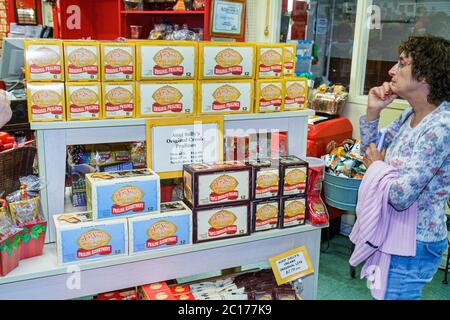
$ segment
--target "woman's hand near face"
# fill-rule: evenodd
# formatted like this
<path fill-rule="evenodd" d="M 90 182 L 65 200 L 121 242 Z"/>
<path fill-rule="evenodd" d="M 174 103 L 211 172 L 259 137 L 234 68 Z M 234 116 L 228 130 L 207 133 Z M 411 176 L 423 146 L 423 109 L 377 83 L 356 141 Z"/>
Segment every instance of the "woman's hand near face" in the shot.
<path fill-rule="evenodd" d="M 366 121 L 371 121 L 378 118 L 380 116 L 381 110 L 388 106 L 391 103 L 399 96 L 393 93 L 389 83 L 385 81 L 381 86 L 375 87 L 371 89 L 368 94 L 368 104 L 367 108 Z"/>
<path fill-rule="evenodd" d="M 369 168 L 372 163 L 379 160 L 384 161 L 386 152 L 386 149 L 383 149 L 382 152 L 379 152 L 375 145 L 376 144 L 371 143 L 368 148 L 363 158 L 363 162 L 367 169 Z"/>

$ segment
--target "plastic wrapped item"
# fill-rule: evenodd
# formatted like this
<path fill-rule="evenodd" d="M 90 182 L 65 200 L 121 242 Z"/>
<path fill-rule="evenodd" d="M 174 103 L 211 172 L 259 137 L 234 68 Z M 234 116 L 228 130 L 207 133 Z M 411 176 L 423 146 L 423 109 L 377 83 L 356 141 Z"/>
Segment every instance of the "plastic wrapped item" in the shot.
<path fill-rule="evenodd" d="M 348 97 L 348 93 L 345 92 L 345 88 L 341 85 L 334 85 L 330 87 L 322 83 L 313 93 L 313 98 L 311 102 L 310 108 L 318 112 L 333 115 L 338 115 L 342 112 Z"/>
<path fill-rule="evenodd" d="M 146 167 L 146 146 L 145 142 L 135 142 L 131 144 L 131 160 L 134 169 L 141 169 Z"/>
<path fill-rule="evenodd" d="M 308 169 L 308 189 L 307 193 L 308 201 L 307 201 L 310 223 L 314 226 L 323 226 L 327 225 L 329 221 L 329 217 L 327 209 L 321 197 L 322 183 L 324 179 L 325 162 L 321 159 L 312 157 L 307 157 L 306 160 L 309 164 Z"/>
<path fill-rule="evenodd" d="M 194 10 L 204 10 L 205 4 L 205 0 L 194 0 L 192 5 Z"/>
<path fill-rule="evenodd" d="M 6 200 L 2 199 L 0 199 L 0 243 L 4 241 L 10 237 L 11 236 L 21 231 L 21 229 L 14 224 L 13 221 L 10 216 Z"/>
<path fill-rule="evenodd" d="M 358 179 L 362 179 L 366 171 L 366 168 L 362 161 L 363 156 L 361 155 L 360 148 L 360 141 L 358 140 L 347 139 L 340 146 L 330 145 L 335 147 L 324 157 L 326 172 L 331 173 L 337 176 L 342 177 L 353 178 Z"/>
<path fill-rule="evenodd" d="M 14 223 L 18 226 L 21 227 L 26 225 L 35 224 L 40 222 L 45 221 L 42 211 L 39 196 L 31 199 L 26 199 L 15 202 L 9 204 L 10 213 Z"/>

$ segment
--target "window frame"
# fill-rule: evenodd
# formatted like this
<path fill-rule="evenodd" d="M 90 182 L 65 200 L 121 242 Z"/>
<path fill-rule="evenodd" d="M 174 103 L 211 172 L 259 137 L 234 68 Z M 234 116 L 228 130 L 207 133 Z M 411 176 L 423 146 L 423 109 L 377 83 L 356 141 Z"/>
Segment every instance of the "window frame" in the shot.
<path fill-rule="evenodd" d="M 350 74 L 349 97 L 348 103 L 358 104 L 366 106 L 368 102 L 368 95 L 362 94 L 364 87 L 366 66 L 367 62 L 368 42 L 370 29 L 367 26 L 368 19 L 371 15 L 366 12 L 373 3 L 373 0 L 357 0 L 357 9 L 355 22 L 354 41 L 352 56 L 352 61 Z M 387 107 L 388 109 L 405 110 L 409 105 L 407 101 L 402 99 L 397 99 Z"/>

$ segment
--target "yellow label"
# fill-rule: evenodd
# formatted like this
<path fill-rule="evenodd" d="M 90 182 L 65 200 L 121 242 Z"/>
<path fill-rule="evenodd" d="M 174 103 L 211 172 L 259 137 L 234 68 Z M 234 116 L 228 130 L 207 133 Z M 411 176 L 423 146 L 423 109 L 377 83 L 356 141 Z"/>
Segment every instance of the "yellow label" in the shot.
<path fill-rule="evenodd" d="M 233 176 L 227 175 L 223 175 L 213 180 L 210 185 L 210 189 L 215 193 L 220 194 L 229 192 L 235 190 L 239 183 Z"/>
<path fill-rule="evenodd" d="M 68 120 L 98 120 L 102 118 L 102 102 L 101 95 L 102 95 L 100 83 L 93 83 L 71 82 L 67 82 L 66 85 L 67 113 Z"/>
<path fill-rule="evenodd" d="M 66 106 L 65 100 L 64 83 L 27 83 L 27 93 L 28 115 L 29 122 L 48 121 L 60 121 L 65 120 Z"/>
<path fill-rule="evenodd" d="M 296 54 L 296 44 L 286 44 L 283 49 L 283 54 L 284 68 L 283 72 L 284 76 L 293 76 L 295 72 Z"/>
<path fill-rule="evenodd" d="M 305 246 L 304 246 L 291 250 L 276 256 L 269 259 L 269 261 L 277 283 L 279 286 L 297 279 L 301 278 L 314 272 L 314 269 L 312 264 L 307 250 Z"/>
<path fill-rule="evenodd" d="M 264 80 L 260 79 L 256 81 L 257 91 L 255 106 L 256 112 L 278 112 L 284 110 L 284 85 L 283 80 L 272 79 Z"/>
<path fill-rule="evenodd" d="M 257 64 L 256 69 L 257 78 L 279 78 L 282 76 L 284 67 L 283 62 L 283 52 L 284 44 L 257 44 Z"/>
<path fill-rule="evenodd" d="M 51 40 L 25 39 L 24 42 L 25 68 L 25 76 L 27 81 L 64 81 L 64 73 L 63 50 L 62 41 L 58 40 Z"/>
<path fill-rule="evenodd" d="M 140 188 L 133 186 L 126 186 L 117 190 L 113 193 L 112 198 L 113 202 L 119 205 L 123 206 L 132 204 L 138 202 L 144 197 L 144 193 Z"/>
<path fill-rule="evenodd" d="M 278 207 L 270 204 L 266 204 L 259 209 L 257 210 L 256 215 L 257 220 L 267 220 L 271 218 L 274 218 L 278 216 Z"/>
<path fill-rule="evenodd" d="M 292 185 L 307 181 L 306 180 L 306 175 L 304 171 L 300 169 L 295 169 L 293 170 L 288 172 L 285 177 L 285 183 Z"/>
<path fill-rule="evenodd" d="M 208 221 L 208 222 L 214 229 L 218 229 L 227 227 L 233 225 L 234 223 L 237 219 L 236 215 L 232 212 L 228 210 L 221 210 L 212 215 L 211 217 Z"/>
<path fill-rule="evenodd" d="M 256 182 L 256 186 L 263 188 L 267 188 L 271 186 L 277 186 L 278 184 L 279 179 L 278 175 L 273 173 L 274 174 L 260 174 L 257 179 Z"/>
<path fill-rule="evenodd" d="M 284 209 L 284 216 L 288 217 L 292 217 L 300 214 L 304 214 L 305 212 L 305 206 L 303 202 L 299 201 L 296 200 L 289 203 Z"/>
<path fill-rule="evenodd" d="M 102 113 L 104 118 L 130 118 L 135 116 L 136 104 L 137 99 L 135 97 L 135 86 L 134 82 L 102 82 L 102 96 L 103 94 Z"/>
<path fill-rule="evenodd" d="M 132 43 L 124 43 L 108 42 L 106 43 L 101 43 L 100 47 L 101 53 L 102 79 L 104 81 L 131 81 L 135 79 L 136 70 L 135 55 L 135 45 Z"/>
<path fill-rule="evenodd" d="M 100 47 L 98 42 L 94 41 L 76 41 L 66 40 L 64 42 L 65 70 L 66 81 L 100 81 L 101 70 Z"/>
<path fill-rule="evenodd" d="M 110 234 L 105 231 L 95 229 L 89 231 L 82 234 L 77 241 L 79 248 L 86 250 L 90 250 L 105 246 L 110 242 L 111 238 L 112 238 Z"/>
<path fill-rule="evenodd" d="M 306 107 L 308 91 L 308 84 L 306 78 L 284 78 L 285 90 L 285 96 L 284 107 L 285 111 L 305 109 Z"/>
<path fill-rule="evenodd" d="M 150 226 L 148 230 L 147 229 L 147 234 L 151 240 L 159 240 L 170 237 L 176 233 L 177 229 L 176 225 L 171 222 L 167 221 L 159 221 Z"/>

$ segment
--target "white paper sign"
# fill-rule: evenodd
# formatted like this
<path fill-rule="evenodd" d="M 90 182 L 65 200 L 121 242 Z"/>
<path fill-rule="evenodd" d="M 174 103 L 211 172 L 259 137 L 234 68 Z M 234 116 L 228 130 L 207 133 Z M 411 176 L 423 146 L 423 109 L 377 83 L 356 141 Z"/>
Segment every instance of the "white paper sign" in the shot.
<path fill-rule="evenodd" d="M 240 34 L 241 26 L 242 21 L 241 20 L 243 8 L 243 3 L 236 3 L 225 1 L 220 0 L 216 0 L 214 3 L 215 6 L 214 11 L 214 17 L 213 32 L 216 33 L 237 34 L 238 35 Z"/>
<path fill-rule="evenodd" d="M 304 252 L 298 252 L 294 254 L 286 257 L 280 260 L 276 261 L 277 268 L 278 268 L 281 279 L 289 277 L 295 274 L 300 273 L 308 269 L 308 265 L 305 257 Z"/>
<path fill-rule="evenodd" d="M 154 127 L 152 134 L 152 143 L 154 152 L 152 154 L 153 171 L 162 172 L 181 171 L 184 164 L 207 162 L 214 162 L 219 161 L 219 150 L 217 147 L 219 144 L 219 132 L 217 124 L 211 123 L 206 124 L 182 125 Z"/>

